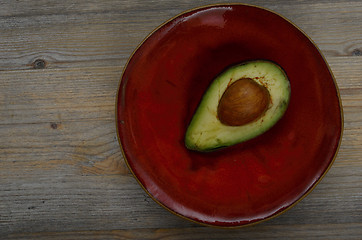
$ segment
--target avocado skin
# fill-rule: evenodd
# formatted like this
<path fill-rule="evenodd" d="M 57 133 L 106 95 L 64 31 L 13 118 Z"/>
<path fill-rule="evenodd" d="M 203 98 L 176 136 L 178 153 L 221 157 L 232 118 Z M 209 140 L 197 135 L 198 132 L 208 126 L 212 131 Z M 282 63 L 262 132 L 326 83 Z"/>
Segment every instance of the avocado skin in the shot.
<path fill-rule="evenodd" d="M 287 75 L 280 66 L 273 62 L 265 60 L 257 60 L 242 63 L 229 67 L 214 79 L 203 96 L 195 113 L 187 129 L 185 136 L 185 144 L 186 148 L 196 151 L 205 152 L 213 151 L 247 141 L 264 133 L 276 124 L 282 117 L 288 107 L 291 93 L 290 84 Z M 267 109 L 263 115 L 256 120 L 247 124 L 240 126 L 228 126 L 221 123 L 218 118 L 217 113 L 217 109 L 221 96 L 229 85 L 242 78 L 250 78 L 266 87 L 269 92 L 271 101 Z"/>

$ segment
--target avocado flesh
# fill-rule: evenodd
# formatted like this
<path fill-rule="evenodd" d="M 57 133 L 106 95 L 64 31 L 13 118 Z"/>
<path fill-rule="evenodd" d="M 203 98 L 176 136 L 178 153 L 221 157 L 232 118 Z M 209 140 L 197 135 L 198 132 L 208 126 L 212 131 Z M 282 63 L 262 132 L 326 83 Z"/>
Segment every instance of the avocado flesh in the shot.
<path fill-rule="evenodd" d="M 290 95 L 290 84 L 286 74 L 279 66 L 269 61 L 259 60 L 257 61 L 252 61 L 232 66 L 215 78 L 205 93 L 188 127 L 185 137 L 185 146 L 189 149 L 203 152 L 216 150 L 217 149 L 234 145 L 251 139 L 262 134 L 272 127 L 284 114 L 288 106 Z M 249 78 L 267 88 L 270 95 L 270 102 L 266 111 L 257 119 L 244 125 L 238 126 L 229 126 L 224 124 L 219 120 L 217 115 L 219 102 L 226 89 L 238 79 Z"/>

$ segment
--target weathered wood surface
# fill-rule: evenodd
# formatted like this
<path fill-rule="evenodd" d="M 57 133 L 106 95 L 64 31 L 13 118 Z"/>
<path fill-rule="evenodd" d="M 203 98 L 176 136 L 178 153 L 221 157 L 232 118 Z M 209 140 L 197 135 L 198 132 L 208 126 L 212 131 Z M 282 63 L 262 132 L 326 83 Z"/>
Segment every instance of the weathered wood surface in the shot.
<path fill-rule="evenodd" d="M 173 1 L 169 0 L 145 1 L 118 0 L 114 1 L 42 1 L 19 1 L 5 0 L 0 2 L 0 239 L 271 239 L 361 239 L 362 233 L 362 43 L 362 1 L 308 1 L 304 0 L 294 1 L 244 1 L 276 11 L 291 20 L 310 36 L 319 47 L 329 63 L 339 86 L 344 109 L 345 127 L 341 148 L 333 166 L 315 190 L 292 209 L 278 217 L 263 223 L 245 228 L 228 230 L 203 227 L 175 216 L 154 203 L 141 188 L 126 167 L 116 138 L 115 117 L 115 99 L 118 83 L 127 58 L 147 34 L 164 21 L 181 12 L 197 6 L 226 1 Z"/>

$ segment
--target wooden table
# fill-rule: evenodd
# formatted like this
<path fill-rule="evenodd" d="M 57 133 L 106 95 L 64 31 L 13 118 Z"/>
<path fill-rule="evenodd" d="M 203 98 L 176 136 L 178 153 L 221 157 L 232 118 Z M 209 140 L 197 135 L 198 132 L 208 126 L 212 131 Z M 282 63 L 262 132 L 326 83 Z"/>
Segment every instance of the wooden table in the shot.
<path fill-rule="evenodd" d="M 263 223 L 240 229 L 217 229 L 198 225 L 175 216 L 158 205 L 143 191 L 125 165 L 117 139 L 115 123 L 115 99 L 118 85 L 124 65 L 134 49 L 154 28 L 180 12 L 202 5 L 227 1 L 189 1 L 157 0 L 143 1 L 119 0 L 97 1 L 93 0 L 71 1 L 24 1 L 2 0 L 0 4 L 0 239 L 244 239 L 314 239 L 362 239 L 362 40 L 362 2 L 357 0 L 273 1 L 261 0 L 244 2 L 261 6 L 276 11 L 291 20 L 309 35 L 319 47 L 330 65 L 339 86 L 344 109 L 345 127 L 341 148 L 333 166 L 315 190 L 292 209 L 278 217 Z"/>

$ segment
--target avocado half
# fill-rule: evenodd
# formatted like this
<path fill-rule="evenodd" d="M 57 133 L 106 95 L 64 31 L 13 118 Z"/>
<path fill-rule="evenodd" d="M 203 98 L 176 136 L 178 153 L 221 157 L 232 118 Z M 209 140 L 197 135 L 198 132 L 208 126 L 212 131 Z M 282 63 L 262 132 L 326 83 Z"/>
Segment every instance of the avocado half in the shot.
<path fill-rule="evenodd" d="M 234 145 L 251 139 L 262 134 L 271 128 L 284 114 L 288 106 L 290 97 L 290 84 L 286 74 L 280 66 L 271 61 L 259 60 L 239 64 L 229 68 L 215 78 L 203 96 L 201 101 L 187 129 L 185 137 L 185 146 L 189 149 L 203 152 L 210 151 Z M 224 96 L 238 80 L 240 82 L 252 82 L 263 90 L 267 90 L 268 101 L 264 109 L 260 112 L 259 116 L 255 117 L 240 125 L 226 122 L 220 120 L 220 105 Z M 240 108 L 242 109 L 244 95 L 239 95 Z M 251 99 L 248 103 L 244 103 L 245 107 L 251 106 L 255 103 Z M 248 92 L 248 90 L 238 89 L 238 91 L 233 90 L 233 92 Z M 235 105 L 236 101 L 230 105 Z M 235 116 L 230 119 L 235 119 Z"/>

